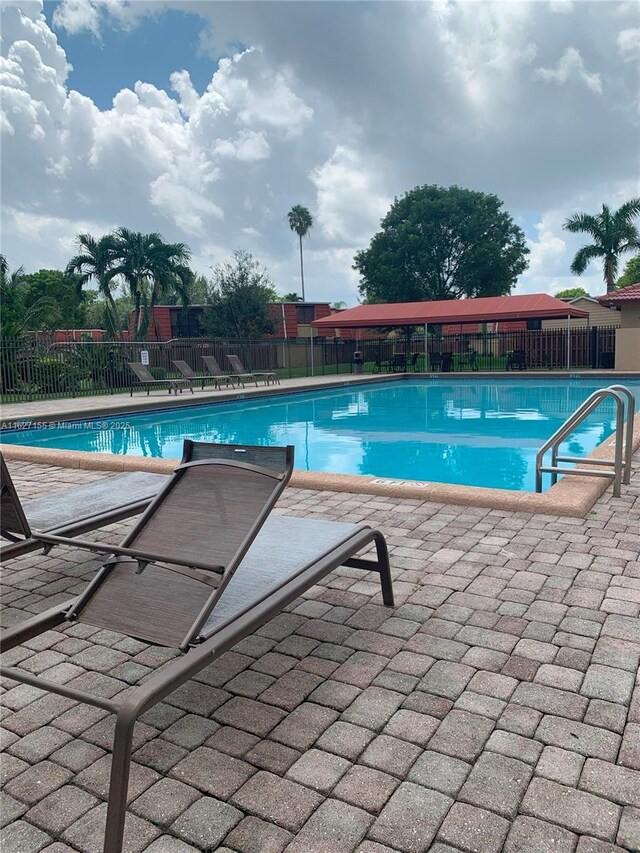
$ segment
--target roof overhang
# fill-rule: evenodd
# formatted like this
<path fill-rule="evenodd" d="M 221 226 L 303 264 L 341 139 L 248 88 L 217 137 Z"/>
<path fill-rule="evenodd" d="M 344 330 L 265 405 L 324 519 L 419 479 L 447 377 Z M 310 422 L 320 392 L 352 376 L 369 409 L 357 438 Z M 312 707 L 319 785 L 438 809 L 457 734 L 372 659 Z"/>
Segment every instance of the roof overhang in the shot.
<path fill-rule="evenodd" d="M 574 318 L 588 318 L 588 312 L 546 294 L 529 295 L 423 302 L 361 305 L 312 322 L 312 326 L 317 329 L 392 327 L 431 324 L 461 324 L 535 319 Z"/>

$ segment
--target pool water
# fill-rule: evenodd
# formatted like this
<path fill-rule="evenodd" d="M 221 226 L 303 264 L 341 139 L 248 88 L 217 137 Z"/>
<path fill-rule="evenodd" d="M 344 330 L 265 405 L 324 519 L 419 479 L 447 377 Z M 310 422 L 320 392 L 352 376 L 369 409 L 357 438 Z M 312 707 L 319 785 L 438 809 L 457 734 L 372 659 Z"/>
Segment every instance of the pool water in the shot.
<path fill-rule="evenodd" d="M 295 446 L 296 469 L 524 490 L 534 490 L 535 456 L 539 447 L 594 390 L 617 381 L 613 377 L 606 380 L 509 380 L 427 378 L 346 386 L 332 389 L 116 416 L 37 429 L 3 431 L 3 443 L 82 451 L 169 458 L 181 457 L 183 439 L 228 443 Z M 614 405 L 607 402 L 588 418 L 562 446 L 562 452 L 582 457 L 611 434 L 615 426 Z M 640 382 L 625 382 L 640 401 Z"/>

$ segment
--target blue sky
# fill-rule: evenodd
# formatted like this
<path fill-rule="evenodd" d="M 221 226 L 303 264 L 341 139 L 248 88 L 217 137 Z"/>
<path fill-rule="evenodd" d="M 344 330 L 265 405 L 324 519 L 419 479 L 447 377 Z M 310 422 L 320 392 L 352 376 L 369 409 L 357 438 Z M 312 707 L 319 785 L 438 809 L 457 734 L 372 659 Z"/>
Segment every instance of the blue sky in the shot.
<path fill-rule="evenodd" d="M 54 12 L 59 3 L 47 0 L 44 4 L 44 13 L 48 23 L 53 29 L 73 68 L 69 75 L 68 85 L 88 96 L 103 110 L 110 108 L 114 96 L 123 88 L 132 88 L 138 80 L 145 81 L 165 90 L 169 89 L 169 75 L 177 69 L 188 68 L 193 84 L 199 92 L 204 91 L 217 67 L 217 61 L 210 56 L 204 56 L 199 49 L 199 36 L 205 24 L 200 16 L 177 9 L 169 9 L 160 14 L 143 19 L 137 26 L 127 29 L 105 27 L 101 30 L 99 38 L 86 31 L 74 34 L 52 23 Z"/>
<path fill-rule="evenodd" d="M 305 243 L 305 284 L 308 298 L 356 303 L 358 278 L 352 267 L 354 253 L 368 245 L 394 198 L 420 184 L 457 185 L 495 194 L 525 231 L 531 251 L 529 267 L 514 292 L 552 292 L 580 284 L 595 295 L 602 291 L 602 272 L 593 264 L 580 280 L 570 274 L 571 259 L 583 240 L 562 230 L 565 219 L 577 210 L 597 212 L 604 201 L 615 207 L 639 193 L 640 93 L 637 68 L 640 57 L 640 7 L 637 3 L 559 0 L 544 2 L 274 2 L 190 0 L 58 0 L 3 0 L 0 10 L 5 71 L 2 115 L 2 244 L 12 266 L 62 268 L 73 253 L 77 233 L 100 235 L 120 225 L 189 244 L 195 270 L 205 274 L 239 248 L 250 251 L 266 267 L 280 293 L 300 289 L 298 247 L 285 218 L 292 204 L 307 205 L 316 221 Z"/>

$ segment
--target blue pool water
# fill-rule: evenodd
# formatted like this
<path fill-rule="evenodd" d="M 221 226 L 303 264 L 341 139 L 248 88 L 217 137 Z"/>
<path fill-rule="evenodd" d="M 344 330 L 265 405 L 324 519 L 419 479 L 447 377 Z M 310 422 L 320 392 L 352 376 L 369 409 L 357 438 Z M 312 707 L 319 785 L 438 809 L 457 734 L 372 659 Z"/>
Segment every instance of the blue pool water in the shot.
<path fill-rule="evenodd" d="M 295 446 L 295 464 L 298 469 L 523 490 L 534 489 L 535 453 L 542 444 L 592 391 L 616 380 L 525 380 L 449 379 L 441 377 L 346 386 L 318 391 L 102 418 L 49 428 L 2 432 L 2 442 L 52 448 L 171 458 L 180 458 L 183 439 L 229 443 Z M 608 402 L 586 420 L 562 448 L 572 455 L 584 455 L 609 436 L 614 430 L 614 406 Z M 640 382 L 625 382 L 640 401 Z"/>

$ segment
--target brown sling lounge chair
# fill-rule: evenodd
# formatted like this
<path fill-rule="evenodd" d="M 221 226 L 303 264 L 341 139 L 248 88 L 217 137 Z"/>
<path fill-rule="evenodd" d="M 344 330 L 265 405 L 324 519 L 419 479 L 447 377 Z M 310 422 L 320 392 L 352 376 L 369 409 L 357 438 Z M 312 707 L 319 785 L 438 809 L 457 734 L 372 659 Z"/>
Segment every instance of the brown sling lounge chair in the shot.
<path fill-rule="evenodd" d="M 381 533 L 367 526 L 269 515 L 288 481 L 293 467 L 293 449 L 209 446 L 187 442 L 181 465 L 123 542 L 112 554 L 82 594 L 71 604 L 58 606 L 6 631 L 1 641 L 6 651 L 72 619 L 183 652 L 118 701 L 49 680 L 14 667 L 0 667 L 0 673 L 8 678 L 104 709 L 116 715 L 107 817 L 103 853 L 121 853 L 123 837 L 134 726 L 141 715 L 264 623 L 322 578 L 341 565 L 379 572 L 384 604 L 393 606 L 393 594 L 386 543 Z M 353 556 L 370 543 L 376 543 L 377 561 L 360 559 Z M 59 536 L 42 538 L 59 543 Z"/>
<path fill-rule="evenodd" d="M 183 360 L 173 360 L 172 362 L 185 379 L 192 384 L 200 382 L 201 384 L 201 389 L 204 390 L 205 382 L 213 383 L 218 390 L 221 386 L 218 378 L 210 374 L 206 375 L 200 375 L 196 374 L 187 362 Z"/>
<path fill-rule="evenodd" d="M 177 394 L 179 390 L 181 393 L 185 385 L 194 393 L 190 381 L 184 378 L 180 379 L 167 378 L 163 379 L 155 379 L 148 368 L 141 363 L 128 363 L 128 365 L 138 380 L 139 386 L 145 387 L 148 397 L 150 387 L 155 386 L 168 386 L 169 395 L 173 391 Z M 133 396 L 134 384 L 132 383 L 130 387 L 130 396 Z"/>
<path fill-rule="evenodd" d="M 237 377 L 223 373 L 215 357 L 213 356 L 202 356 L 202 359 L 212 377 L 215 377 L 219 383 L 225 382 L 228 388 L 229 382 L 234 389 L 235 387 L 235 380 Z"/>
<path fill-rule="evenodd" d="M 0 533 L 7 542 L 0 547 L 0 563 L 43 547 L 37 537 L 39 532 L 55 533 L 61 536 L 73 537 L 141 513 L 148 505 L 169 478 L 165 475 L 142 472 L 125 473 L 21 503 L 3 457 L 0 453 Z"/>
<path fill-rule="evenodd" d="M 228 355 L 227 357 L 236 375 L 237 376 L 242 379 L 248 379 L 255 382 L 257 386 L 257 379 L 260 378 L 267 384 L 280 384 L 280 381 L 276 373 L 272 372 L 246 372 L 238 356 L 236 355 Z"/>

